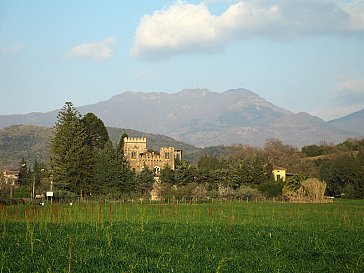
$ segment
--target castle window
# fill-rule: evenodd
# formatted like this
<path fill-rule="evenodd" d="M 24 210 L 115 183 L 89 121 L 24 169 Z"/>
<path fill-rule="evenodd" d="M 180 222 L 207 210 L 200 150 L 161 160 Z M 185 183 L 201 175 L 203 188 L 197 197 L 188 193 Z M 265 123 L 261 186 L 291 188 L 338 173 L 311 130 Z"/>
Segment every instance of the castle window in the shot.
<path fill-rule="evenodd" d="M 135 159 L 136 157 L 136 152 L 134 150 L 131 155 L 131 157 Z"/>
<path fill-rule="evenodd" d="M 156 166 L 155 168 L 154 166 L 154 173 L 155 175 L 159 175 L 160 173 L 160 167 Z"/>
<path fill-rule="evenodd" d="M 171 153 L 167 152 L 165 154 L 165 159 L 169 159 L 170 158 L 170 154 Z"/>

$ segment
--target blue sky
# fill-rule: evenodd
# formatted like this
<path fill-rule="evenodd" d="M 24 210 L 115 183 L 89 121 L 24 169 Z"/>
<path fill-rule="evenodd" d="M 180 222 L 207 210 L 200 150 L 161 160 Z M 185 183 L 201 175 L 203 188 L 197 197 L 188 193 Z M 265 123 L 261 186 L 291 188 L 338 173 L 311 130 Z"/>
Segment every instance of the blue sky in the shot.
<path fill-rule="evenodd" d="M 193 1 L 142 0 L 128 1 L 92 1 L 0 0 L 0 93 L 2 100 L 0 114 L 17 114 L 33 112 L 44 112 L 61 108 L 65 101 L 72 101 L 76 106 L 97 103 L 125 91 L 160 92 L 174 93 L 186 88 L 204 88 L 219 92 L 234 88 L 247 88 L 274 104 L 295 112 L 304 111 L 327 120 L 341 116 L 364 108 L 364 1 L 325 0 L 249 0 L 243 1 L 225 0 Z"/>

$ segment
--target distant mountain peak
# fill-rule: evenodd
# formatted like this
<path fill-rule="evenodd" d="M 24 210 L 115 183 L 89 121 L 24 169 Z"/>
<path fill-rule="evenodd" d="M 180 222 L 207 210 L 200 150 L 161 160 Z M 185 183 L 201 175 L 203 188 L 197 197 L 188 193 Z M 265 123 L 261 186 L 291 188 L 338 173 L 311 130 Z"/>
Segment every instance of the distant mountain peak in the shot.
<path fill-rule="evenodd" d="M 222 92 L 225 93 L 231 93 L 240 94 L 249 95 L 257 97 L 259 97 L 259 95 L 247 89 L 241 88 L 237 88 L 235 89 L 230 89 L 226 91 Z"/>

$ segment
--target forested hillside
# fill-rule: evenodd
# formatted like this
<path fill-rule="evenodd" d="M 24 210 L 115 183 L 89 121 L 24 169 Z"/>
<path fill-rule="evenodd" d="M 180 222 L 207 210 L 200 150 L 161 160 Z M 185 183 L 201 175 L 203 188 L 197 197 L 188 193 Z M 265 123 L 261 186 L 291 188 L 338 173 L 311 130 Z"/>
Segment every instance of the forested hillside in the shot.
<path fill-rule="evenodd" d="M 47 162 L 49 157 L 48 150 L 48 146 L 51 135 L 51 128 L 29 125 L 15 125 L 0 130 L 0 167 L 11 169 L 18 169 L 22 158 L 24 158 L 31 166 L 36 159 L 39 162 Z M 195 158 L 201 153 L 202 149 L 193 146 L 163 135 L 147 134 L 135 130 L 116 128 L 107 128 L 110 138 L 114 144 L 118 143 L 122 134 L 126 133 L 130 136 L 139 137 L 143 135 L 147 135 L 148 147 L 153 150 L 159 151 L 160 147 L 167 146 L 172 146 L 178 149 L 182 149 L 186 159 L 191 159 Z"/>
<path fill-rule="evenodd" d="M 20 162 L 23 157 L 31 166 L 36 159 L 39 162 L 48 162 L 48 146 L 51 133 L 51 128 L 31 125 L 15 125 L 0 130 L 0 167 L 11 169 L 18 169 Z M 124 133 L 134 137 L 140 137 L 146 134 L 148 148 L 157 151 L 162 147 L 172 146 L 183 151 L 183 159 L 196 163 L 200 157 L 205 155 L 214 156 L 224 156 L 231 153 L 231 147 L 227 146 L 215 146 L 203 148 L 199 148 L 174 139 L 170 137 L 158 134 L 154 134 L 144 133 L 136 130 L 108 127 L 107 130 L 111 140 L 115 145 L 119 142 L 120 138 Z"/>
<path fill-rule="evenodd" d="M 33 162 L 36 160 L 45 162 L 48 161 L 48 145 L 51 134 L 50 128 L 30 125 L 16 125 L 14 126 L 7 127 L 0 131 L 0 166 L 10 169 L 18 169 L 22 158 L 26 159 L 29 162 Z"/>

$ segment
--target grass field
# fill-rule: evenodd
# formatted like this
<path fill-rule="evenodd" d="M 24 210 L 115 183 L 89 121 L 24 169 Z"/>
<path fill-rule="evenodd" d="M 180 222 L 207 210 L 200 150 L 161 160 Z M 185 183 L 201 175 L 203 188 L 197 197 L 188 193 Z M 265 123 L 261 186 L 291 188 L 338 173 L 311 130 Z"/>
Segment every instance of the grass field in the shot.
<path fill-rule="evenodd" d="M 190 204 L 148 204 L 94 203 L 70 205 L 22 206 L 0 206 L 1 223 L 0 228 L 0 272 L 291 272 L 364 272 L 364 201 L 342 201 L 325 204 L 299 204 L 264 202 L 246 202 Z"/>

